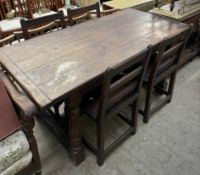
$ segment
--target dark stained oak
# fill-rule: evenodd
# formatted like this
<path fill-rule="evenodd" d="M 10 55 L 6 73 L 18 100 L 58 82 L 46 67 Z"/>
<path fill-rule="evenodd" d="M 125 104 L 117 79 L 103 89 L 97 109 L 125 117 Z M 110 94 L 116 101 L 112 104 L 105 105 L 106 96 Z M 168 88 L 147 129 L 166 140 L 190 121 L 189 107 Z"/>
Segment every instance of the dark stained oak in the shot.
<path fill-rule="evenodd" d="M 146 13 L 131 9 L 126 9 L 105 17 L 91 20 L 60 31 L 56 31 L 21 43 L 0 49 L 0 62 L 2 65 L 21 86 L 26 92 L 35 104 L 41 109 L 47 108 L 60 101 L 62 101 L 68 97 L 73 96 L 82 91 L 82 87 L 89 85 L 91 86 L 92 82 L 102 76 L 104 71 L 109 67 L 115 65 L 124 61 L 128 58 L 140 52 L 149 45 L 154 45 L 159 43 L 166 37 L 177 34 L 187 29 L 188 25 L 165 19 Z M 71 115 L 69 118 L 71 124 L 70 131 L 72 154 L 77 165 L 77 157 L 81 157 L 79 163 L 84 159 L 83 152 L 80 141 L 76 142 L 76 140 L 80 140 L 79 128 L 76 123 L 79 119 L 78 104 L 75 106 L 72 98 L 68 98 L 71 104 Z"/>

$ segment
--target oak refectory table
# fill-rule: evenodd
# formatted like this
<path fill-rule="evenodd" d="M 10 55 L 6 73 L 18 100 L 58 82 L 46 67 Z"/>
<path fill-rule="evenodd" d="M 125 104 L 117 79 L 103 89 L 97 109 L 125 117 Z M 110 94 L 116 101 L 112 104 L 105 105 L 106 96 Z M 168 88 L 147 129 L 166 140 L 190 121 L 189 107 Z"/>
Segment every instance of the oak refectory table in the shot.
<path fill-rule="evenodd" d="M 93 87 L 101 78 L 104 71 L 110 66 L 116 65 L 146 48 L 149 44 L 154 45 L 162 41 L 164 37 L 170 36 L 183 31 L 187 29 L 188 25 L 161 18 L 157 16 L 132 9 L 126 9 L 105 17 L 94 19 L 72 27 L 45 35 L 7 47 L 0 48 L 0 62 L 17 83 L 21 86 L 33 102 L 37 105 L 39 110 L 43 110 L 49 108 L 53 105 L 58 102 L 67 100 L 69 111 L 69 125 L 68 129 L 70 154 L 76 166 L 84 160 L 84 151 L 81 139 L 79 119 L 80 114 L 79 109 L 79 105 L 81 101 L 81 94 L 84 90 Z"/>

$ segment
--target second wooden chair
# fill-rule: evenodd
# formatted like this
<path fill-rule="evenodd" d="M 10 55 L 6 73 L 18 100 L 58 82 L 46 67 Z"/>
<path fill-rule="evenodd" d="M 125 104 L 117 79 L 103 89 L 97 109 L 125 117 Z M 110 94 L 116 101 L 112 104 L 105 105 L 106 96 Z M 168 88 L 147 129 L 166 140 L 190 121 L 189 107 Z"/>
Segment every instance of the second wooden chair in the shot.
<path fill-rule="evenodd" d="M 160 46 L 160 48 L 155 59 L 154 60 L 152 65 L 150 65 L 148 73 L 149 73 L 149 76 L 145 78 L 145 82 L 147 86 L 145 103 L 144 107 L 145 108 L 139 112 L 143 115 L 143 120 L 146 124 L 149 120 L 149 117 L 156 111 L 160 109 L 162 107 L 167 103 L 171 102 L 172 97 L 174 88 L 177 70 L 180 57 L 182 52 L 185 47 L 186 42 L 190 32 L 190 29 L 187 30 L 177 35 L 175 35 L 169 38 L 164 39 Z M 160 92 L 165 95 L 165 98 L 164 98 L 155 105 L 153 107 L 152 103 L 153 91 L 155 87 Z M 169 82 L 168 85 L 167 90 L 164 89 L 157 85 L 160 85 L 158 84 L 164 81 L 169 78 Z"/>

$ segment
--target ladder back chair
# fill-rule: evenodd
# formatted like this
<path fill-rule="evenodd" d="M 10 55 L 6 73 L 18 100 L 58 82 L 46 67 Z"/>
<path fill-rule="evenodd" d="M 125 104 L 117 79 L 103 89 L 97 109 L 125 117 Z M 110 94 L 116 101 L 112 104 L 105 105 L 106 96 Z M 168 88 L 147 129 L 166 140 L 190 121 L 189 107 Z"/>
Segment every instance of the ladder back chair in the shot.
<path fill-rule="evenodd" d="M 175 83 L 176 75 L 179 63 L 179 60 L 181 56 L 182 52 L 185 47 L 190 32 L 190 28 L 187 28 L 189 29 L 177 35 L 167 38 L 165 38 L 161 44 L 158 52 L 154 61 L 153 60 L 154 64 L 149 66 L 150 67 L 149 76 L 150 77 L 145 78 L 145 82 L 147 86 L 146 93 L 146 97 L 145 101 L 144 110 L 140 110 L 140 112 L 143 116 L 143 119 L 144 123 L 148 123 L 149 119 L 149 118 L 153 113 L 161 108 L 166 104 L 171 102 L 172 97 Z M 153 90 L 154 88 L 160 92 L 164 95 L 165 95 L 165 98 L 161 100 L 155 105 L 152 108 L 152 104 Z M 166 79 L 170 79 L 166 88 L 162 88 L 159 86 L 159 82 L 160 83 L 166 80 Z"/>
<path fill-rule="evenodd" d="M 45 33 L 47 31 L 51 31 L 54 26 L 57 26 L 56 20 L 59 20 L 60 24 L 62 29 L 66 28 L 66 25 L 64 20 L 64 16 L 62 11 L 59 11 L 58 13 L 46 16 L 40 17 L 40 18 L 25 20 L 21 20 L 21 25 L 24 38 L 26 40 L 30 39 L 32 36 L 36 36 Z"/>
<path fill-rule="evenodd" d="M 0 40 L 0 47 L 6 46 L 7 45 L 11 45 L 15 38 L 15 35 L 11 34 L 13 35 L 11 35 Z"/>
<path fill-rule="evenodd" d="M 91 11 L 96 10 L 97 17 L 99 18 L 101 16 L 100 11 L 100 7 L 98 1 L 97 3 L 87 6 L 79 8 L 71 9 L 67 9 L 68 19 L 69 25 L 71 26 L 75 24 L 75 22 L 82 20 L 84 20 L 88 17 L 88 13 Z"/>
<path fill-rule="evenodd" d="M 138 102 L 143 80 L 147 66 L 151 53 L 151 46 L 141 52 L 137 55 L 131 57 L 122 63 L 119 64 L 106 70 L 103 77 L 101 89 L 99 93 L 94 95 L 86 95 L 83 99 L 83 104 L 82 109 L 84 113 L 96 122 L 97 126 L 97 145 L 96 147 L 84 138 L 83 138 L 85 143 L 97 157 L 97 162 L 100 166 L 104 163 L 104 159 L 119 145 L 132 134 L 135 134 L 137 125 Z M 130 122 L 125 121 L 125 115 L 124 118 L 120 117 L 124 121 L 129 124 L 129 128 L 120 136 L 109 146 L 105 150 L 104 137 L 104 127 L 106 120 L 118 115 L 119 111 L 122 107 L 129 106 L 129 104 L 132 104 L 132 111 L 131 118 Z M 118 76 L 123 72 L 127 72 L 122 76 Z"/>

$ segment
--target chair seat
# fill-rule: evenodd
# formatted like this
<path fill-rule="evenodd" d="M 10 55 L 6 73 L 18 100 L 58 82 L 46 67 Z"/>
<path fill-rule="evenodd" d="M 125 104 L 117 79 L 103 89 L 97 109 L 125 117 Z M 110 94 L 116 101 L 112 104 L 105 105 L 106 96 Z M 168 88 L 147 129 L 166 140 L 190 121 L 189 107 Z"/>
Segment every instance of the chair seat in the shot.
<path fill-rule="evenodd" d="M 87 97 L 82 101 L 84 101 L 83 108 L 82 108 L 86 114 L 90 116 L 91 118 L 95 119 L 97 118 L 98 110 L 100 102 L 100 92 L 96 90 L 87 95 Z M 115 102 L 120 100 L 118 99 L 124 100 L 122 99 L 121 99 L 124 95 L 124 93 L 128 95 L 127 96 L 134 92 L 135 91 L 138 84 L 134 82 L 132 83 L 131 83 L 125 88 L 123 88 L 123 87 L 117 90 L 112 93 L 108 100 L 108 108 L 112 109 L 113 105 L 114 105 L 117 103 Z M 110 110 L 109 109 L 107 112 L 108 116 L 110 112 Z"/>
<path fill-rule="evenodd" d="M 1 173 L 0 171 L 1 175 L 12 175 L 17 173 L 26 167 L 30 164 L 32 159 L 32 155 L 31 151 L 27 151 L 29 152 L 27 153 L 19 160 L 6 169 L 2 172 Z"/>
<path fill-rule="evenodd" d="M 30 148 L 28 141 L 22 130 L 18 131 L 4 139 L 0 141 L 0 174 L 10 167 L 22 158 L 29 152 Z"/>
<path fill-rule="evenodd" d="M 21 28 L 20 20 L 22 19 L 21 17 L 17 17 L 12 19 L 7 19 L 0 21 L 0 31 L 2 32 L 6 32 L 20 30 Z M 24 17 L 23 19 L 25 19 Z"/>

